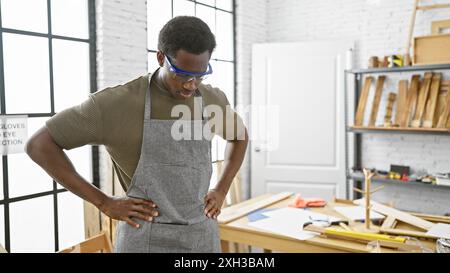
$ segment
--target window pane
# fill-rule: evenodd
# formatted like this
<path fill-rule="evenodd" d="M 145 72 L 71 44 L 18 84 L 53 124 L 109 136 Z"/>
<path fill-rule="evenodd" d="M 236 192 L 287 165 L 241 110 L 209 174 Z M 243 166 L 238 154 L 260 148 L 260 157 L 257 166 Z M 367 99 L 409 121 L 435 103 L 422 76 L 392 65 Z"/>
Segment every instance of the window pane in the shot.
<path fill-rule="evenodd" d="M 64 151 L 67 155 L 71 161 L 75 168 L 78 173 L 89 182 L 92 183 L 92 146 L 88 145 L 81 147 L 67 151 L 67 150 Z M 59 189 L 65 188 L 58 183 L 57 185 Z"/>
<path fill-rule="evenodd" d="M 153 52 L 149 52 L 148 55 L 148 72 L 151 73 L 155 72 L 156 69 L 159 68 L 159 64 L 157 60 L 156 53 Z"/>
<path fill-rule="evenodd" d="M 12 154 L 8 156 L 9 191 L 10 197 L 15 197 L 27 195 L 42 192 L 49 191 L 53 189 L 52 179 L 41 167 L 31 160 L 27 154 L 24 153 L 20 154 Z M 28 124 L 29 128 L 28 133 L 29 136 L 33 135 L 37 130 L 45 125 L 46 118 L 28 118 Z"/>
<path fill-rule="evenodd" d="M 233 11 L 233 4 L 232 0 L 217 0 L 216 3 L 216 7 L 221 9 L 229 11 Z"/>
<path fill-rule="evenodd" d="M 54 252 L 54 224 L 53 201 L 53 196 L 48 196 L 12 203 L 10 207 L 11 247 L 11 252 L 17 253 L 20 252 Z"/>
<path fill-rule="evenodd" d="M 50 107 L 49 72 L 48 39 L 45 38 L 3 33 L 4 55 L 5 85 L 7 113 L 47 113 L 51 111 Z"/>
<path fill-rule="evenodd" d="M 189 1 L 185 0 L 174 0 L 173 3 L 173 14 L 174 18 L 176 16 L 183 15 L 194 16 L 195 14 L 195 6 L 194 2 Z"/>
<path fill-rule="evenodd" d="M 209 27 L 214 34 L 216 29 L 215 26 L 215 9 L 201 5 L 197 5 L 196 8 L 196 16 L 203 20 Z"/>
<path fill-rule="evenodd" d="M 164 24 L 172 18 L 172 12 L 171 1 L 163 0 L 147 0 L 147 13 L 148 17 L 147 19 L 148 41 L 148 49 L 157 50 L 158 38 L 159 33 Z"/>
<path fill-rule="evenodd" d="M 80 38 L 87 39 L 89 38 L 88 19 L 88 4 L 87 0 L 51 0 L 52 28 L 52 34 Z"/>
<path fill-rule="evenodd" d="M 44 33 L 48 33 L 47 6 L 47 0 L 1 0 L 1 8 L 2 24 L 4 28 L 9 28 L 30 31 Z"/>
<path fill-rule="evenodd" d="M 217 33 L 216 32 L 215 21 L 215 9 L 208 7 L 200 5 L 196 5 L 196 16 L 205 22 L 209 27 L 213 34 Z M 216 53 L 214 50 L 212 57 L 213 58 L 215 58 Z"/>
<path fill-rule="evenodd" d="M 211 64 L 213 68 L 213 74 L 205 80 L 205 84 L 210 84 L 215 87 L 219 88 L 221 90 L 225 93 L 227 98 L 230 103 L 230 105 L 234 106 L 234 64 L 230 62 L 212 61 Z"/>
<path fill-rule="evenodd" d="M 89 43 L 69 41 L 57 39 L 53 39 L 54 80 L 55 100 L 55 111 L 59 112 L 65 109 L 78 104 L 87 99 L 90 91 L 89 58 Z"/>
<path fill-rule="evenodd" d="M 210 6 L 214 7 L 215 5 L 216 0 L 197 0 L 197 2 L 206 4 Z"/>
<path fill-rule="evenodd" d="M 225 60 L 233 61 L 233 55 L 234 47 L 233 40 L 234 42 L 233 31 L 233 21 L 232 14 L 226 12 L 218 11 L 216 12 L 217 19 L 216 26 L 217 30 L 216 34 L 217 33 L 216 37 L 217 43 L 215 58 Z"/>
<path fill-rule="evenodd" d="M 0 243 L 4 248 L 5 246 L 5 235 L 4 226 L 5 222 L 4 213 L 4 206 L 2 205 L 0 205 Z"/>
<path fill-rule="evenodd" d="M 84 218 L 84 209 L 83 200 L 77 196 L 68 192 L 58 194 L 58 223 L 59 249 L 64 249 L 77 244 L 85 239 Z"/>

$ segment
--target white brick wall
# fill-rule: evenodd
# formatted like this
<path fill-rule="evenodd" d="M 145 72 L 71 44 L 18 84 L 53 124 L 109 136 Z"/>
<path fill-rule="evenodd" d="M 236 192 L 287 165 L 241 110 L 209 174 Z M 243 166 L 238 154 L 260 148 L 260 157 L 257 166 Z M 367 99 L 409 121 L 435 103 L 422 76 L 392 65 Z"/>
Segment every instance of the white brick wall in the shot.
<path fill-rule="evenodd" d="M 269 0 L 256 2 L 260 5 L 266 2 L 267 13 L 259 13 L 258 17 L 266 17 L 267 32 L 265 42 L 282 42 L 343 39 L 347 38 L 356 42 L 356 48 L 354 58 L 356 67 L 366 67 L 368 58 L 372 56 L 380 56 L 404 52 L 412 9 L 413 0 L 320 0 L 316 1 L 302 0 Z M 439 171 L 450 171 L 450 136 L 399 135 L 363 135 L 363 166 L 388 169 L 390 163 L 410 165 L 413 170 L 424 169 L 430 172 Z M 384 190 L 376 194 L 375 198 L 381 201 L 394 201 L 399 208 L 430 213 L 450 213 L 450 189 L 441 188 L 431 189 L 427 187 L 403 185 L 399 186 L 389 186 Z M 418 12 L 416 21 L 415 36 L 430 34 L 431 21 L 448 19 L 449 10 Z M 249 66 L 244 57 L 241 64 L 244 81 L 238 89 L 239 94 L 238 98 L 247 98 L 247 94 L 250 90 L 244 82 L 250 82 Z M 238 21 L 238 31 L 249 33 L 263 33 L 260 26 L 254 27 Z M 386 101 L 388 91 L 396 90 L 395 75 L 388 75 L 389 79 L 386 83 L 382 101 Z M 255 11 L 254 5 L 247 5 L 248 11 L 240 10 L 238 14 L 246 14 L 247 17 Z M 251 56 L 251 52 L 246 47 L 240 46 L 239 56 Z M 386 104 L 381 104 L 378 120 L 381 120 Z M 442 3 L 446 1 L 424 1 L 423 4 Z M 404 73 L 402 78 L 410 78 L 410 74 Z M 247 38 L 238 36 L 238 44 L 241 40 Z M 264 41 L 263 37 L 258 36 L 258 41 Z M 450 79 L 448 71 L 444 77 Z M 244 21 L 248 18 L 240 18 Z M 248 1 L 237 1 L 240 3 Z"/>
<path fill-rule="evenodd" d="M 146 27 L 147 17 L 146 0 L 96 0 L 97 48 L 97 78 L 98 90 L 124 83 L 147 73 L 147 36 Z M 109 156 L 103 146 L 100 149 L 100 184 L 104 187 Z"/>
<path fill-rule="evenodd" d="M 237 69 L 237 88 L 236 105 L 249 105 L 251 102 L 251 73 L 252 45 L 255 43 L 265 42 L 266 36 L 267 21 L 266 20 L 266 1 L 256 0 L 236 0 L 236 17 Z M 243 198 L 250 198 L 250 163 L 249 148 L 241 169 Z M 242 115 L 242 116 L 248 126 L 249 123 L 249 115 Z"/>
<path fill-rule="evenodd" d="M 126 82 L 138 76 L 146 73 L 147 69 L 147 45 L 146 27 L 147 18 L 146 0 L 116 0 L 112 1 L 102 0 L 96 0 L 97 32 L 97 58 L 98 80 L 98 88 L 101 89 Z"/>

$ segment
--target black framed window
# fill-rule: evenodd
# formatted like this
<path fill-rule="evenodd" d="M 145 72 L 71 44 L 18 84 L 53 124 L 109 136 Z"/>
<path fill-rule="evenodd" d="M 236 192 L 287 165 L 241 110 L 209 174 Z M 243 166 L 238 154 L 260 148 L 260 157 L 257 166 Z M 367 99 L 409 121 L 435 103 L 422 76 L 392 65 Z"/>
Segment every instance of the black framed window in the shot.
<path fill-rule="evenodd" d="M 2 115 L 28 115 L 28 135 L 30 136 L 41 127 L 45 125 L 45 121 L 60 111 L 84 101 L 91 90 L 96 92 L 95 33 L 95 0 L 0 0 L 0 103 Z M 0 213 L 0 242 L 9 252 L 53 252 L 84 240 L 84 219 L 83 200 L 67 191 L 54 181 L 24 153 L 1 156 Z M 98 147 L 83 147 L 66 152 L 77 170 L 82 176 L 98 185 Z"/>
<path fill-rule="evenodd" d="M 147 7 L 148 57 L 148 71 L 152 72 L 159 67 L 156 57 L 158 34 L 165 23 L 175 16 L 184 15 L 196 16 L 206 22 L 215 36 L 216 37 L 217 47 L 211 58 L 211 63 L 214 73 L 204 81 L 206 83 L 219 88 L 224 91 L 231 105 L 235 105 L 236 72 L 235 53 L 235 2 L 231 0 L 147 0 Z M 223 158 L 226 142 L 216 136 L 212 142 L 212 149 L 213 161 L 224 159 Z"/>

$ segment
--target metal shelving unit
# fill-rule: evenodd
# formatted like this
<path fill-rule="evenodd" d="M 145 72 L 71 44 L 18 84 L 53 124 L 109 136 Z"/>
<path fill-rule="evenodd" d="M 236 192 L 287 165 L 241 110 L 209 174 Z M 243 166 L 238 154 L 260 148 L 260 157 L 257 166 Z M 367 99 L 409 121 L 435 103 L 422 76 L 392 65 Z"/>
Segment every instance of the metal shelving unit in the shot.
<path fill-rule="evenodd" d="M 388 73 L 409 72 L 421 71 L 440 70 L 446 70 L 450 69 L 450 63 L 448 64 L 437 64 L 431 65 L 409 66 L 402 67 L 386 68 L 376 68 L 360 69 L 356 69 L 346 70 L 346 73 L 357 74 L 365 74 L 384 73 Z"/>
<path fill-rule="evenodd" d="M 355 126 L 351 126 L 347 128 L 347 132 L 360 133 L 380 133 L 389 134 L 393 133 L 406 134 L 421 134 L 442 135 L 450 135 L 450 129 L 444 128 L 427 128 L 395 127 L 375 127 Z"/>
<path fill-rule="evenodd" d="M 375 176 L 371 179 L 373 182 L 377 182 L 384 183 L 398 185 L 406 185 L 422 187 L 444 188 L 450 189 L 450 186 L 432 184 L 430 183 L 425 183 L 412 180 L 406 181 L 397 180 L 393 179 L 380 178 L 376 176 Z M 364 174 L 360 172 L 356 172 L 351 174 L 348 176 L 348 179 L 352 179 L 360 181 L 364 181 Z"/>
<path fill-rule="evenodd" d="M 361 163 L 362 155 L 362 134 L 414 134 L 437 135 L 450 135 L 450 129 L 426 128 L 389 128 L 375 127 L 353 126 L 346 127 L 346 137 L 345 141 L 347 151 L 348 140 L 347 133 L 355 133 L 354 150 L 354 158 L 353 167 L 360 170 L 362 167 Z M 450 70 L 450 63 L 446 64 L 440 64 L 428 65 L 412 66 L 389 68 L 349 69 L 351 70 L 345 70 L 345 88 L 347 93 L 347 79 L 350 73 L 354 76 L 354 89 L 353 91 L 355 95 L 354 102 L 355 109 L 352 110 L 356 112 L 358 105 L 362 83 L 362 77 L 366 74 L 378 74 L 393 73 L 410 72 L 425 71 Z M 356 182 L 355 186 L 361 189 L 364 177 L 351 174 L 350 172 L 348 154 L 346 154 L 347 188 L 347 198 L 349 198 L 350 188 L 350 178 Z M 394 182 L 409 185 L 409 183 L 400 182 L 392 180 L 381 179 L 377 182 Z M 345 95 L 345 108 L 346 114 L 348 113 L 347 94 Z M 436 187 L 436 185 L 429 185 L 425 184 L 422 186 L 431 186 Z M 415 183 L 423 184 L 424 183 L 416 182 Z M 446 186 L 437 186 L 441 188 Z"/>

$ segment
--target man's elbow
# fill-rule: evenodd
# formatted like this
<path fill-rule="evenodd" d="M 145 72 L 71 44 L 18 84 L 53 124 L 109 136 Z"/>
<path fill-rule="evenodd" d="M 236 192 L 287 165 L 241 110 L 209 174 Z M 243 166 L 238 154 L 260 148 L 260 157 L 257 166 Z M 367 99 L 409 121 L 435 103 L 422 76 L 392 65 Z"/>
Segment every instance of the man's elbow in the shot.
<path fill-rule="evenodd" d="M 41 154 L 46 152 L 45 151 L 46 147 L 50 144 L 48 137 L 49 139 L 49 134 L 46 128 L 44 127 L 39 130 L 26 142 L 25 147 L 25 151 L 28 156 L 36 162 L 36 158 Z"/>
<path fill-rule="evenodd" d="M 35 136 L 33 136 L 27 141 L 25 147 L 25 151 L 28 156 L 33 159 L 35 156 L 37 152 L 39 145 L 39 141 L 37 137 Z"/>

